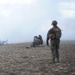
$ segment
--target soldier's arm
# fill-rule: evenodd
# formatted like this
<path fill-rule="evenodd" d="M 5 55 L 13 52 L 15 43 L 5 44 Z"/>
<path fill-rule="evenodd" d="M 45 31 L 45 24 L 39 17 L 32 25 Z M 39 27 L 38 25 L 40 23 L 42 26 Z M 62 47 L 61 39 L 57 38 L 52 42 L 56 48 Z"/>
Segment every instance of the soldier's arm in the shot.
<path fill-rule="evenodd" d="M 47 34 L 47 36 L 46 43 L 48 47 L 49 45 L 48 40 L 49 42 L 49 37 L 50 29 Z"/>
<path fill-rule="evenodd" d="M 61 30 L 61 37 L 62 35 L 62 31 L 64 30 Z"/>
<path fill-rule="evenodd" d="M 62 31 L 59 27 L 60 31 L 60 39 L 62 35 Z"/>
<path fill-rule="evenodd" d="M 58 28 L 60 31 L 60 39 L 62 35 L 62 33 L 63 29 L 62 31 L 58 26 Z"/>

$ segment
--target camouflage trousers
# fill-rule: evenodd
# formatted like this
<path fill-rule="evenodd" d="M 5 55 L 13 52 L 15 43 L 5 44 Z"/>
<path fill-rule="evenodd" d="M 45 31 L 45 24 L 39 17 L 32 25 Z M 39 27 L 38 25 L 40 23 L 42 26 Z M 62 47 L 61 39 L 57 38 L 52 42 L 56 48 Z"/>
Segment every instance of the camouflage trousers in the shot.
<path fill-rule="evenodd" d="M 59 63 L 59 53 L 58 49 L 59 49 L 60 40 L 51 40 L 51 50 L 53 63 L 55 63 L 55 60 L 56 58 Z"/>
<path fill-rule="evenodd" d="M 32 47 L 36 47 L 40 45 L 41 43 L 39 41 L 35 41 L 33 42 L 32 43 Z"/>

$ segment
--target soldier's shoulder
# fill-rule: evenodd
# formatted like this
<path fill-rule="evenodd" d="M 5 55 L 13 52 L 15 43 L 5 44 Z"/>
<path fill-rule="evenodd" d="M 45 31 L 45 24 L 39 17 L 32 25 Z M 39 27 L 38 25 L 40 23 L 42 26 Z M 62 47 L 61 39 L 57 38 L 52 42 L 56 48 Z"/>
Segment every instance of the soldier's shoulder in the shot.
<path fill-rule="evenodd" d="M 47 31 L 50 32 L 54 29 L 52 28 L 51 28 Z"/>
<path fill-rule="evenodd" d="M 57 27 L 61 32 L 61 28 L 57 26 Z"/>
<path fill-rule="evenodd" d="M 53 27 L 49 29 L 51 30 L 55 29 L 53 28 Z"/>

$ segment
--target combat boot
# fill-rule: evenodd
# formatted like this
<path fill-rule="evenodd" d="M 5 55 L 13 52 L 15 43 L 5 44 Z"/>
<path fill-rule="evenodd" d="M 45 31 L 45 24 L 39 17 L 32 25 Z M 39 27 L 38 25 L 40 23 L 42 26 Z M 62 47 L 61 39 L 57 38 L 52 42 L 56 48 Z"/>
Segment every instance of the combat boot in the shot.
<path fill-rule="evenodd" d="M 59 58 L 57 58 L 57 62 L 59 63 Z"/>
<path fill-rule="evenodd" d="M 53 57 L 53 63 L 55 63 L 55 57 Z"/>

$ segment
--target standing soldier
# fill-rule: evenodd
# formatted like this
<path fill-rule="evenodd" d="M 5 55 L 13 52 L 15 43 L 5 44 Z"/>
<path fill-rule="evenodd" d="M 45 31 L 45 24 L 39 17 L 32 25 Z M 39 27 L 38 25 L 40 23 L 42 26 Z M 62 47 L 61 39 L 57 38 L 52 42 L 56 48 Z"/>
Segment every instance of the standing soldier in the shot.
<path fill-rule="evenodd" d="M 49 46 L 49 42 L 48 42 L 50 38 L 51 47 L 52 57 L 53 63 L 55 63 L 55 57 L 57 60 L 59 64 L 59 50 L 58 52 L 60 42 L 61 34 L 61 29 L 56 25 L 58 24 L 56 20 L 52 21 L 52 23 L 53 27 L 49 30 L 47 34 L 47 38 L 46 42 L 47 46 Z"/>

